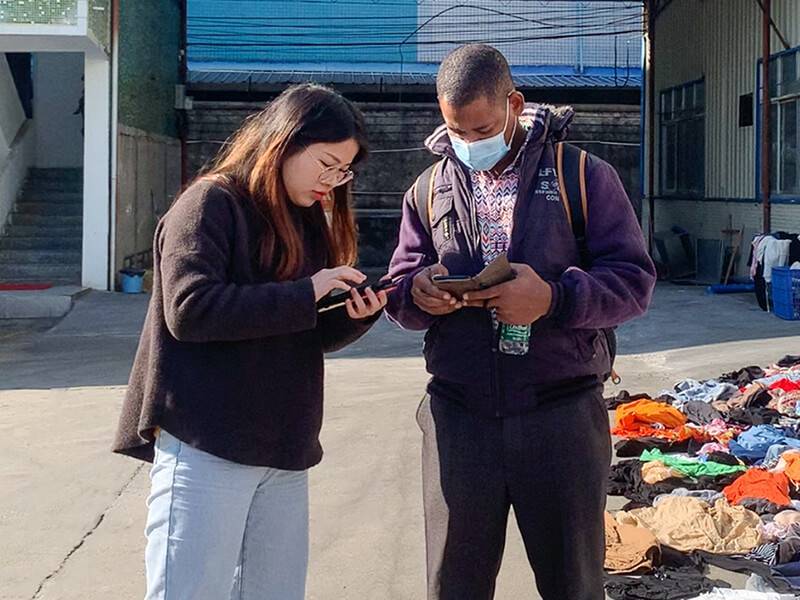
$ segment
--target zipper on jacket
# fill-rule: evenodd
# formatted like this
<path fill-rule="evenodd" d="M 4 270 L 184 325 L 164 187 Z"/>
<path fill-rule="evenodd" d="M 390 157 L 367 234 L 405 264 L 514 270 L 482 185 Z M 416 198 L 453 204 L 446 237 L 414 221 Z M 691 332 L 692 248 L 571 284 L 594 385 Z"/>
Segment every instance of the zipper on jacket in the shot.
<path fill-rule="evenodd" d="M 492 394 L 492 411 L 495 417 L 501 417 L 501 393 L 499 377 L 499 349 L 500 327 L 495 328 L 491 313 L 487 312 L 489 325 L 491 333 L 490 337 L 491 343 L 491 352 L 492 358 L 490 366 L 490 378 Z"/>
<path fill-rule="evenodd" d="M 477 221 L 477 214 L 474 206 L 472 185 L 464 169 L 457 160 L 458 159 L 452 158 L 453 168 L 464 192 L 463 196 L 470 200 L 467 204 L 467 209 L 469 214 L 471 230 L 469 236 L 465 236 L 469 241 L 471 247 L 470 249 L 473 255 L 473 260 L 482 264 L 482 260 L 480 243 L 480 233 Z"/>
<path fill-rule="evenodd" d="M 472 186 L 464 170 L 457 161 L 453 159 L 453 166 L 463 190 L 467 192 L 465 197 L 469 199 L 468 207 L 471 222 L 472 236 L 464 236 L 471 240 L 473 260 L 477 264 L 483 265 L 483 260 L 480 237 L 480 232 L 477 221 L 477 214 L 474 203 Z M 492 359 L 490 363 L 490 379 L 492 399 L 492 413 L 497 417 L 501 416 L 501 406 L 499 374 L 499 344 L 500 328 L 495 329 L 491 313 L 487 310 L 487 319 L 490 331 L 490 348 Z"/>

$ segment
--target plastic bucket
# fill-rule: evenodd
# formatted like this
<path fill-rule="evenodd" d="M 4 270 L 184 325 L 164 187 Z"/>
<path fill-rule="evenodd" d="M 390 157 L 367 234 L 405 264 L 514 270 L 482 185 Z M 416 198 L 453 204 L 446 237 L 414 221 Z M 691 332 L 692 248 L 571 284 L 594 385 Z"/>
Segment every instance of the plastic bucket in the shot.
<path fill-rule="evenodd" d="M 122 292 L 128 294 L 137 294 L 142 293 L 144 270 L 125 269 L 120 271 Z"/>

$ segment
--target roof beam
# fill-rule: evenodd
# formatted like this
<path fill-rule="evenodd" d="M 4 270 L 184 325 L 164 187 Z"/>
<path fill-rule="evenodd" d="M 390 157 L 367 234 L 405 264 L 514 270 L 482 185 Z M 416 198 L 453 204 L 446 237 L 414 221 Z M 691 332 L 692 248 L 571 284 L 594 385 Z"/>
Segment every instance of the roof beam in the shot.
<path fill-rule="evenodd" d="M 774 20 L 770 14 L 769 20 L 771 27 L 778 37 L 783 45 L 785 50 L 791 49 L 791 46 L 782 33 L 778 28 Z M 758 5 L 763 13 L 766 13 L 766 8 L 762 0 L 755 0 Z"/>

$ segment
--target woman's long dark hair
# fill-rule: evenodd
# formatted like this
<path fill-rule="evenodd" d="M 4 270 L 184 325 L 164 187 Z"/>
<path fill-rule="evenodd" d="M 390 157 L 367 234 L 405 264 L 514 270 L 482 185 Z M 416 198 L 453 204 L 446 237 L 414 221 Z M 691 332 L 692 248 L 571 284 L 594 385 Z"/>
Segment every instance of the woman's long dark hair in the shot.
<path fill-rule="evenodd" d="M 282 168 L 288 158 L 314 143 L 335 143 L 352 139 L 358 143 L 359 150 L 353 161 L 354 165 L 364 159 L 367 153 L 366 130 L 362 114 L 352 103 L 334 91 L 319 85 L 305 84 L 288 88 L 260 112 L 248 118 L 241 128 L 231 137 L 204 177 L 215 177 L 252 198 L 266 223 L 260 253 L 262 266 L 273 268 L 278 280 L 291 279 L 297 275 L 304 262 L 304 244 L 283 182 Z M 354 217 L 350 206 L 351 188 L 349 184 L 334 188 L 331 224 L 327 223 L 322 206 L 317 202 L 310 210 L 311 222 L 318 226 L 324 236 L 327 266 L 355 264 L 357 256 L 357 239 Z"/>

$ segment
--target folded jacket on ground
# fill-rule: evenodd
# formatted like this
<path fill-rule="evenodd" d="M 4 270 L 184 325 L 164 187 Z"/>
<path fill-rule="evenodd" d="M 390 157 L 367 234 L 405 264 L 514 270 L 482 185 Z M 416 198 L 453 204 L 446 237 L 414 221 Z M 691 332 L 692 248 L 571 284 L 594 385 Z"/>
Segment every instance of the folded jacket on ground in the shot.
<path fill-rule="evenodd" d="M 685 458 L 676 456 L 666 455 L 657 449 L 645 451 L 640 458 L 641 462 L 659 461 L 665 465 L 682 473 L 691 477 L 725 475 L 747 470 L 744 465 L 732 465 L 716 463 L 711 461 L 701 461 L 697 459 Z"/>
<path fill-rule="evenodd" d="M 703 425 L 701 429 L 704 434 L 711 439 L 723 444 L 727 444 L 733 439 L 739 436 L 742 432 L 742 428 L 733 424 L 728 423 L 722 419 L 716 419 L 708 424 Z"/>
<path fill-rule="evenodd" d="M 697 453 L 697 455 L 703 457 L 712 453 L 719 452 L 728 453 L 728 449 L 726 445 L 721 444 L 718 442 L 709 442 L 711 443 L 704 444 Z"/>
<path fill-rule="evenodd" d="M 800 407 L 800 391 L 787 392 L 775 390 L 776 391 L 769 392 L 773 395 L 773 399 L 768 406 L 769 407 L 786 416 L 795 417 L 798 415 L 798 410 Z"/>
<path fill-rule="evenodd" d="M 692 600 L 792 600 L 796 597 L 792 594 L 782 594 L 775 592 L 762 592 L 743 590 L 737 590 L 714 588 L 713 590 L 691 599 Z"/>
<path fill-rule="evenodd" d="M 666 466 L 662 461 L 653 460 L 642 465 L 642 477 L 645 482 L 649 484 L 655 484 L 668 479 L 675 478 L 679 478 L 683 476 L 681 472 Z"/>
<path fill-rule="evenodd" d="M 727 401 L 729 410 L 736 408 L 763 407 L 767 405 L 771 399 L 771 396 L 767 386 L 756 382 L 747 385 L 739 394 L 736 394 Z"/>
<path fill-rule="evenodd" d="M 792 437 L 788 437 L 783 429 L 770 425 L 759 425 L 751 428 L 741 434 L 734 440 L 729 443 L 730 452 L 738 457 L 754 462 L 761 460 L 765 457 L 770 446 L 777 445 L 786 445 L 800 449 L 800 440 Z"/>
<path fill-rule="evenodd" d="M 702 500 L 707 503 L 712 504 L 719 499 L 724 499 L 724 495 L 720 492 L 712 490 L 689 490 L 685 488 L 677 488 L 668 494 L 658 495 L 653 502 L 653 506 L 656 507 L 667 498 L 675 496 L 696 498 Z"/>
<path fill-rule="evenodd" d="M 784 450 L 781 454 L 777 465 L 773 471 L 785 473 L 789 480 L 795 483 L 800 482 L 800 450 L 789 449 L 791 450 Z"/>
<path fill-rule="evenodd" d="M 644 463 L 635 459 L 622 461 L 612 466 L 609 475 L 607 493 L 612 496 L 624 496 L 631 501 L 628 508 L 638 508 L 652 505 L 654 499 L 658 496 L 664 494 L 670 494 L 674 489 L 683 488 L 694 490 L 712 490 L 721 491 L 742 475 L 738 473 L 715 477 L 702 476 L 695 479 L 685 477 L 668 479 L 652 485 L 645 482 L 642 475 L 642 467 Z"/>
<path fill-rule="evenodd" d="M 713 589 L 728 586 L 726 582 L 711 580 L 692 567 L 669 568 L 661 567 L 652 573 L 639 577 L 620 575 L 611 575 L 606 578 L 606 589 L 609 597 L 615 600 L 682 600 Z"/>
<path fill-rule="evenodd" d="M 693 454 L 697 453 L 700 448 L 704 446 L 705 442 L 690 438 L 682 440 L 674 441 L 653 437 L 623 439 L 616 442 L 614 446 L 616 454 L 619 458 L 638 458 L 645 450 L 658 448 L 665 453 L 684 453 Z"/>
<path fill-rule="evenodd" d="M 777 410 L 767 407 L 751 407 L 747 408 L 735 408 L 730 411 L 727 417 L 731 423 L 747 426 L 776 425 L 780 424 L 783 417 Z"/>
<path fill-rule="evenodd" d="M 790 505 L 791 501 L 789 495 L 789 481 L 784 473 L 773 473 L 759 469 L 750 469 L 722 491 L 730 504 L 738 504 L 740 500 L 747 498 L 762 498 L 780 506 Z"/>
<path fill-rule="evenodd" d="M 687 379 L 675 385 L 673 395 L 676 399 L 674 405 L 680 408 L 685 404 L 692 401 L 701 401 L 709 403 L 720 400 L 724 400 L 739 392 L 739 388 L 735 385 L 714 380 L 710 380 L 701 382 L 693 379 Z"/>
<path fill-rule="evenodd" d="M 639 394 L 631 395 L 627 390 L 623 390 L 614 396 L 605 398 L 606 406 L 608 410 L 613 410 L 622 405 L 644 399 L 651 400 L 650 396 L 647 394 Z M 661 402 L 669 403 L 662 399 Z"/>
<path fill-rule="evenodd" d="M 800 382 L 791 379 L 785 378 L 774 382 L 769 386 L 769 390 L 780 390 L 784 392 L 791 392 L 800 391 Z"/>
<path fill-rule="evenodd" d="M 785 510 L 787 506 L 783 505 L 779 505 L 762 498 L 743 498 L 736 504 L 754 512 L 760 516 L 771 515 L 775 515 Z"/>
<path fill-rule="evenodd" d="M 774 522 L 782 525 L 787 526 L 795 524 L 800 524 L 800 511 L 795 510 L 791 509 L 792 510 L 785 510 L 775 515 Z"/>
<path fill-rule="evenodd" d="M 796 355 L 785 355 L 781 360 L 776 363 L 778 367 L 783 367 L 785 368 L 794 366 L 800 364 L 800 356 Z"/>
<path fill-rule="evenodd" d="M 769 374 L 765 377 L 757 380 L 753 383 L 758 383 L 764 386 L 768 387 L 775 382 L 785 379 L 789 379 L 795 381 L 800 381 L 800 370 L 795 370 L 781 369 L 780 371 Z"/>
<path fill-rule="evenodd" d="M 756 574 L 761 578 L 774 590 L 781 593 L 791 593 L 796 589 L 792 579 L 781 574 L 776 569 L 778 565 L 770 566 L 758 561 L 748 559 L 743 556 L 720 555 L 700 551 L 692 555 L 708 565 L 713 565 L 725 570 L 742 573 Z"/>
<path fill-rule="evenodd" d="M 606 512 L 605 517 L 605 569 L 610 573 L 634 573 L 651 570 L 659 558 L 659 546 L 654 535 L 648 530 L 640 527 L 618 523 L 610 514 Z"/>
<path fill-rule="evenodd" d="M 730 383 L 740 388 L 744 387 L 755 380 L 765 376 L 764 370 L 758 366 L 750 366 L 724 374 L 717 380 L 723 383 Z"/>
<path fill-rule="evenodd" d="M 705 460 L 725 465 L 738 466 L 742 465 L 738 458 L 728 452 L 727 450 L 723 451 L 716 450 L 709 453 L 705 456 Z"/>
<path fill-rule="evenodd" d="M 617 407 L 615 415 L 615 434 L 628 437 L 645 437 L 652 432 L 657 432 L 664 429 L 674 429 L 683 426 L 687 420 L 685 415 L 672 406 L 650 400 L 640 400 Z M 660 434 L 654 437 L 662 437 Z"/>
<path fill-rule="evenodd" d="M 715 408 L 709 403 L 698 401 L 691 401 L 686 403 L 681 407 L 681 411 L 685 414 L 690 422 L 701 425 L 708 424 L 723 417 L 722 413 Z"/>
<path fill-rule="evenodd" d="M 781 542 L 788 539 L 798 537 L 800 536 L 800 524 L 795 523 L 789 524 L 781 524 L 773 521 L 762 523 L 760 528 L 762 539 L 766 541 Z"/>
<path fill-rule="evenodd" d="M 776 559 L 776 564 L 784 564 L 796 561 L 800 558 L 800 537 L 794 536 L 796 537 L 788 537 L 778 542 L 778 547 Z"/>
<path fill-rule="evenodd" d="M 662 500 L 657 507 L 636 509 L 628 512 L 621 512 L 616 515 L 616 519 L 619 523 L 636 525 L 651 530 L 659 542 L 685 552 L 700 550 L 721 554 L 742 554 L 748 552 L 760 544 L 761 538 L 758 528 L 761 522 L 758 515 L 741 507 L 729 505 L 725 500 L 718 500 L 712 505 L 696 498 L 680 497 L 676 496 Z"/>

